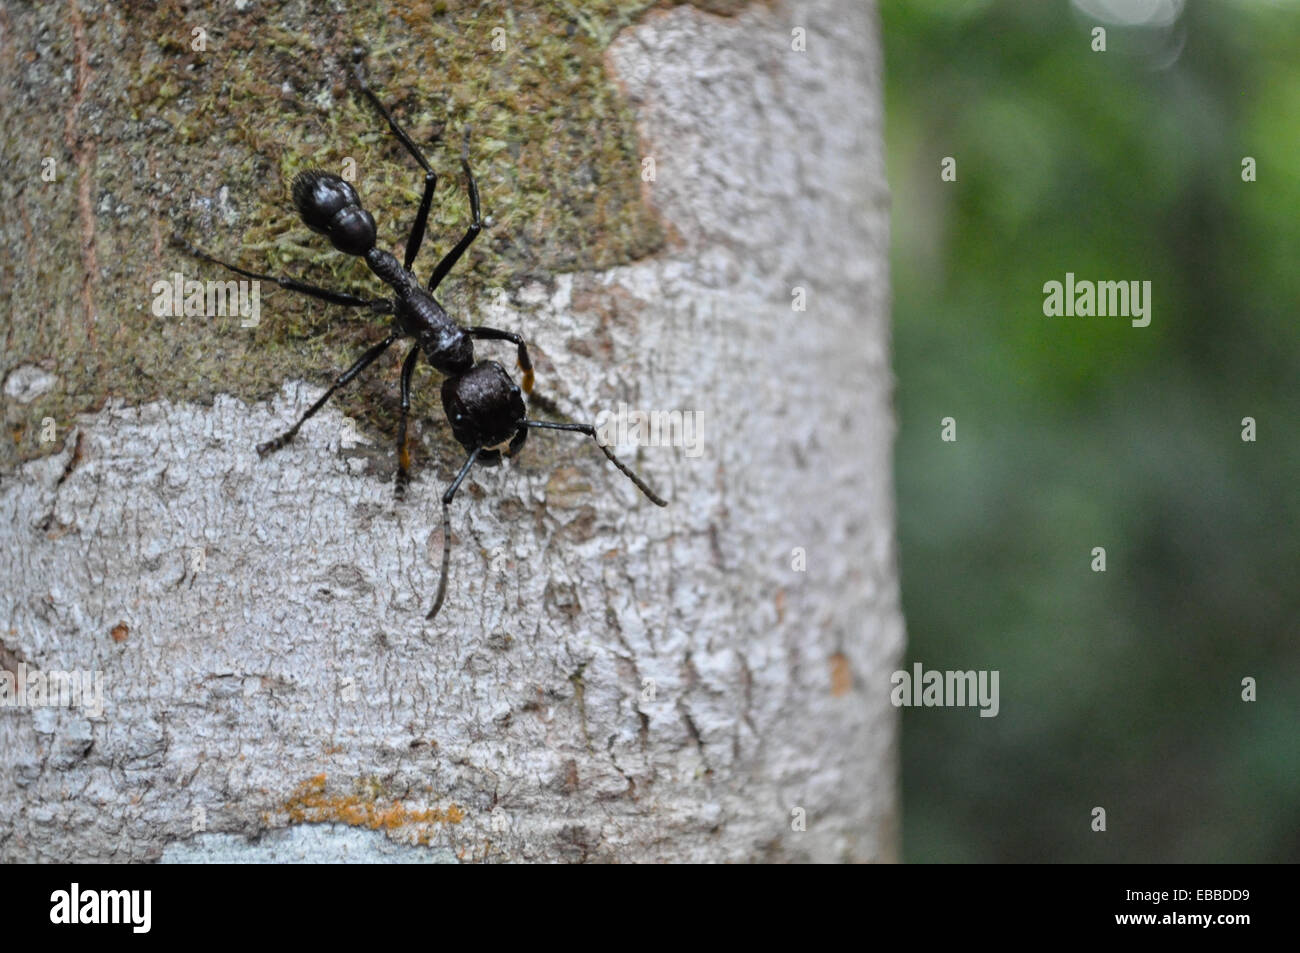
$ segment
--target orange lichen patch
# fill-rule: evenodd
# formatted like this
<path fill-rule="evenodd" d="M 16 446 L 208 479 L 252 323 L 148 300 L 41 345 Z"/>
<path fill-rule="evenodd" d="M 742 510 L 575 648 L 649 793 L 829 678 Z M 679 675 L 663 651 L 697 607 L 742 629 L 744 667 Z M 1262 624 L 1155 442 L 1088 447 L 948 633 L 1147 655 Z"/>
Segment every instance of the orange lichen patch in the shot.
<path fill-rule="evenodd" d="M 848 693 L 852 688 L 852 672 L 848 661 L 845 655 L 841 653 L 836 653 L 830 658 L 831 668 L 831 694 L 835 697 L 840 697 Z"/>
<path fill-rule="evenodd" d="M 314 775 L 299 785 L 283 808 L 291 823 L 339 823 L 392 833 L 403 831 L 411 841 L 425 845 L 429 843 L 437 824 L 460 824 L 467 815 L 455 803 L 444 809 L 412 809 L 400 802 L 372 794 L 337 795 L 326 793 L 326 774 Z"/>
<path fill-rule="evenodd" d="M 130 631 L 124 622 L 120 622 L 113 627 L 110 634 L 114 642 L 119 643 L 125 642 Z"/>

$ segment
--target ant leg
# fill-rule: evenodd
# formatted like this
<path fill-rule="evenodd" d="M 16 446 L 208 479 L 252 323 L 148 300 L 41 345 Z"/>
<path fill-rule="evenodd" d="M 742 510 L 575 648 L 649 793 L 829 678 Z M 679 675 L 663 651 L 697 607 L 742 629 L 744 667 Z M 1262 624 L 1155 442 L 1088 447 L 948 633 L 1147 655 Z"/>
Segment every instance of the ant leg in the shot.
<path fill-rule="evenodd" d="M 365 299 L 346 293 L 332 291 L 298 281 L 294 279 L 253 272 L 218 259 L 199 249 L 178 236 L 173 236 L 173 244 L 187 251 L 191 256 L 225 268 L 236 273 L 252 279 L 272 282 L 283 288 L 310 296 L 330 303 L 354 307 L 366 307 L 377 313 L 391 313 L 393 309 L 392 303 L 385 299 Z"/>
<path fill-rule="evenodd" d="M 403 364 L 401 375 L 401 409 L 398 440 L 399 462 L 394 495 L 399 499 L 403 498 L 409 479 L 410 458 L 407 437 L 407 429 L 410 400 L 411 379 L 420 353 L 419 344 L 411 348 Z"/>
<path fill-rule="evenodd" d="M 437 265 L 428 283 L 429 292 L 435 290 L 446 275 L 456 264 L 464 252 L 472 243 L 481 231 L 482 225 L 479 196 L 476 182 L 467 161 L 462 159 L 461 164 L 467 178 L 472 215 L 472 223 L 463 238 Z"/>
<path fill-rule="evenodd" d="M 319 410 L 335 392 L 348 383 L 377 358 L 402 335 L 393 333 L 378 344 L 367 350 L 349 369 L 339 376 L 331 386 L 303 415 L 288 431 L 273 439 L 258 445 L 258 454 L 264 456 L 281 448 L 293 439 L 302 424 Z"/>
<path fill-rule="evenodd" d="M 525 342 L 520 336 L 511 332 L 503 331 L 483 326 L 474 326 L 466 329 L 473 338 L 484 340 L 505 340 L 517 345 L 517 365 L 523 371 L 522 388 L 525 393 L 531 394 L 534 383 L 534 377 L 533 368 Z"/>
<path fill-rule="evenodd" d="M 628 477 L 647 498 L 656 505 L 663 507 L 667 506 L 667 502 L 660 497 L 628 467 L 619 460 L 609 448 L 600 443 L 596 438 L 595 428 L 591 425 L 554 423 L 530 420 L 525 420 L 524 425 L 532 428 L 557 430 L 582 433 L 593 438 L 604 454 L 624 475 Z"/>
<path fill-rule="evenodd" d="M 429 169 L 425 174 L 425 181 L 424 190 L 416 217 L 407 240 L 404 262 L 404 269 L 410 271 L 421 246 L 426 230 L 427 221 L 435 188 L 437 183 L 437 174 Z"/>
<path fill-rule="evenodd" d="M 476 448 L 471 452 L 454 480 L 442 497 L 442 516 L 443 550 L 439 584 L 433 607 L 425 618 L 430 621 L 437 615 L 444 601 L 448 581 L 450 546 L 450 533 L 449 506 L 464 479 L 480 454 L 482 448 Z"/>
<path fill-rule="evenodd" d="M 425 235 L 427 221 L 437 180 L 437 175 L 419 148 L 368 86 L 361 63 L 365 55 L 357 50 L 354 54 L 355 63 L 354 74 L 361 91 L 384 117 L 395 136 L 415 159 L 425 173 L 424 190 L 414 223 L 408 237 L 405 255 L 404 268 L 409 271 L 418 253 Z"/>

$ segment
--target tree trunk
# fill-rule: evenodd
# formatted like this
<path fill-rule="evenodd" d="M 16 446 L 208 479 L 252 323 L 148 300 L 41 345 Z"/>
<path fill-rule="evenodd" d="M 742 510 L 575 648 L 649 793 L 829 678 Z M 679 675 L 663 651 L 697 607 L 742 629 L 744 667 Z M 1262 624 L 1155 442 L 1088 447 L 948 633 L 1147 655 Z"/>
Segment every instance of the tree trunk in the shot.
<path fill-rule="evenodd" d="M 602 21 L 562 4 L 516 4 L 496 21 L 443 9 L 392 14 L 360 6 L 346 19 L 322 3 L 206 10 L 68 1 L 0 10 L 0 116 L 9 171 L 0 188 L 0 277 L 8 295 L 3 398 L 8 434 L 0 474 L 0 667 L 0 756 L 0 858 L 11 861 L 314 859 L 573 861 L 893 860 L 897 855 L 896 715 L 887 694 L 903 646 L 894 537 L 881 62 L 875 8 L 850 0 L 611 9 Z M 441 416 L 436 372 L 416 375 L 416 474 L 404 501 L 393 499 L 398 348 L 304 426 L 295 443 L 261 460 L 253 449 L 304 411 L 333 375 L 384 332 L 382 318 L 302 299 L 264 283 L 261 319 L 154 315 L 155 281 L 231 277 L 168 246 L 171 231 L 239 264 L 379 297 L 377 281 L 298 222 L 283 189 L 296 169 L 357 162 L 357 188 L 398 255 L 422 185 L 418 169 L 347 82 L 348 50 L 365 36 L 371 82 L 442 172 L 421 275 L 466 227 L 461 143 L 478 173 L 488 229 L 438 294 L 457 321 L 519 330 L 532 348 L 549 419 L 590 422 L 604 408 L 698 413 L 699 439 L 620 452 L 671 505 L 650 506 L 586 438 L 540 431 L 507 466 L 473 470 L 452 507 L 451 587 L 440 617 L 427 624 L 441 550 L 439 498 L 464 457 Z M 91 672 L 81 705 L 41 704 L 41 673 Z M 511 362 L 513 350 L 479 342 L 478 356 Z"/>

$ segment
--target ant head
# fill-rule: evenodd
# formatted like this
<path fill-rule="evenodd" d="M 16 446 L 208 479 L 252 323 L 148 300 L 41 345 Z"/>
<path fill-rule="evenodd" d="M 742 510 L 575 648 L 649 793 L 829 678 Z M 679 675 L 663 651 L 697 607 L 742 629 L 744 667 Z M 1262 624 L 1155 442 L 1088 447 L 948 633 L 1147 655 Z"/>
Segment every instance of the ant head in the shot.
<path fill-rule="evenodd" d="M 298 173 L 292 185 L 293 201 L 305 224 L 315 232 L 326 235 L 338 250 L 350 255 L 362 255 L 375 245 L 376 227 L 372 216 L 361 206 L 359 196 L 351 185 L 339 177 L 314 169 Z"/>
<path fill-rule="evenodd" d="M 499 363 L 483 360 L 461 375 L 449 377 L 443 382 L 441 393 L 443 407 L 456 439 L 468 449 L 493 446 L 514 437 L 527 415 L 520 389 Z"/>

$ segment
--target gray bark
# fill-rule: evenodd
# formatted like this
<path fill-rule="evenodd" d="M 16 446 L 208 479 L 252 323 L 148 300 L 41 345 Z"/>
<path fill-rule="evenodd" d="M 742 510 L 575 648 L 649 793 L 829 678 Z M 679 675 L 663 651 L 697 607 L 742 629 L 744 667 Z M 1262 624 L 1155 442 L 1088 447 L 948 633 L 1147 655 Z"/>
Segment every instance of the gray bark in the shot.
<path fill-rule="evenodd" d="M 628 454 L 671 506 L 651 507 L 586 441 L 535 433 L 520 460 L 496 470 L 475 469 L 454 508 L 451 587 L 440 619 L 425 624 L 440 557 L 437 472 L 419 472 L 403 504 L 347 438 L 361 431 L 329 407 L 286 450 L 260 461 L 252 448 L 304 409 L 320 388 L 291 380 L 269 405 L 219 396 L 211 406 L 167 400 L 82 414 L 60 451 L 0 476 L 0 665 L 102 673 L 105 709 L 0 708 L 0 858 L 7 860 L 295 859 L 620 861 L 891 860 L 897 856 L 896 716 L 887 692 L 903 646 L 894 539 L 881 63 L 874 9 L 851 0 L 750 7 L 729 19 L 685 7 L 650 13 L 617 35 L 606 63 L 631 103 L 656 175 L 644 192 L 674 237 L 656 256 L 604 271 L 557 275 L 461 320 L 523 329 L 552 363 L 540 383 L 574 419 L 589 419 L 630 390 L 637 408 L 702 412 L 702 455 L 653 446 Z M 4 400 L 16 408 L 46 381 L 10 353 Z M 790 48 L 794 27 L 807 30 L 806 52 Z M 792 310 L 794 288 L 806 289 L 807 311 Z"/>

